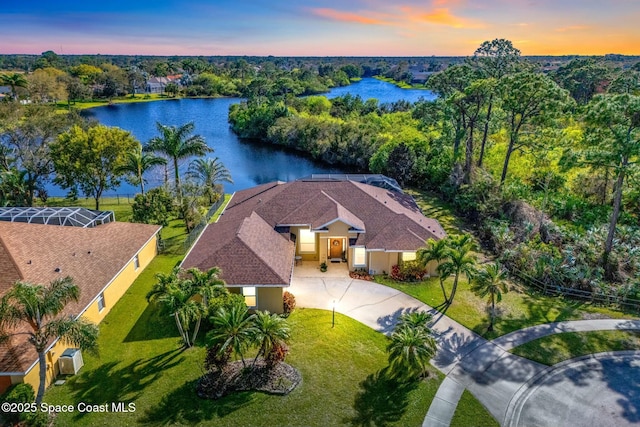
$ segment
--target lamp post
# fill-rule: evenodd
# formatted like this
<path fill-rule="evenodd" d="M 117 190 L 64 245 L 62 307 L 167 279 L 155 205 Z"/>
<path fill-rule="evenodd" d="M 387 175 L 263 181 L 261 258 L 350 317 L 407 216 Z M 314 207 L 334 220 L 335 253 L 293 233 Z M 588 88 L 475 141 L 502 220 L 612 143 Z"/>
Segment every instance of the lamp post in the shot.
<path fill-rule="evenodd" d="M 333 300 L 332 307 L 332 328 L 334 328 L 335 324 L 335 308 L 336 304 L 335 300 Z"/>

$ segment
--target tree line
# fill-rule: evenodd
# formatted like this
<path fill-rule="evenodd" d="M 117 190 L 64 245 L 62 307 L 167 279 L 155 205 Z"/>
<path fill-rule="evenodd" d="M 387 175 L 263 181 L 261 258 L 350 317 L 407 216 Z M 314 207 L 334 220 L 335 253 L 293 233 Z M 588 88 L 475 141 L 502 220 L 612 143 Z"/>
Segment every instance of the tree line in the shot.
<path fill-rule="evenodd" d="M 638 223 L 640 216 L 640 194 L 637 189 L 637 165 L 640 158 L 640 106 L 639 63 L 620 65 L 605 58 L 577 58 L 550 71 L 522 58 L 519 50 L 508 40 L 498 39 L 482 43 L 472 56 L 431 76 L 425 85 L 439 96 L 436 101 L 420 101 L 414 104 L 379 105 L 375 100 L 362 100 L 357 97 L 286 99 L 254 97 L 230 108 L 229 119 L 233 130 L 240 136 L 296 149 L 323 161 L 363 172 L 386 173 L 402 184 L 436 192 L 477 226 L 477 235 L 507 269 L 523 272 L 548 284 L 596 291 L 605 289 L 631 296 L 640 294 L 640 260 L 635 249 L 640 241 Z"/>

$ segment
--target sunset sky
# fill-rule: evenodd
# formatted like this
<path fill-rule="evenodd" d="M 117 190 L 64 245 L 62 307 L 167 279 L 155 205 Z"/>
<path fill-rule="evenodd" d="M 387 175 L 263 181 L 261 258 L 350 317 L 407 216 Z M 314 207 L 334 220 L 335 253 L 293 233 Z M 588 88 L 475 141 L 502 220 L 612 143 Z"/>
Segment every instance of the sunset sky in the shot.
<path fill-rule="evenodd" d="M 615 53 L 640 55 L 640 0 L 339 0 L 297 1 L 293 0 L 110 0 L 97 2 L 84 0 L 29 0 L 25 1 L 4 1 L 0 9 L 0 54 L 20 53 L 39 54 L 50 49 L 60 54 L 227 55 L 322 56 L 420 56 L 471 55 L 482 41 L 497 38 L 509 38 L 524 55 L 600 54 Z"/>

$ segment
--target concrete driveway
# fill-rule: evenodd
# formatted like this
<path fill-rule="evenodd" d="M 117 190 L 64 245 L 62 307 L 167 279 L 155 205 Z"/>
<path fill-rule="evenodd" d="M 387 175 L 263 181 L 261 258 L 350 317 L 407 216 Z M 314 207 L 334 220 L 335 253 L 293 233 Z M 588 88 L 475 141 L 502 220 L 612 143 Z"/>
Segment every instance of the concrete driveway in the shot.
<path fill-rule="evenodd" d="M 436 312 L 429 306 L 397 290 L 371 282 L 351 279 L 343 273 L 324 275 L 318 271 L 300 269 L 293 277 L 289 291 L 295 295 L 298 306 L 331 310 L 334 305 L 336 311 L 353 318 L 382 333 L 390 334 L 402 313 L 417 310 L 433 312 L 435 321 L 432 327 L 438 346 L 438 351 L 432 363 L 447 376 L 428 411 L 423 426 L 448 426 L 464 388 L 472 392 L 497 420 L 506 426 L 529 426 L 628 425 L 621 421 L 640 424 L 640 379 L 638 353 L 635 358 L 592 360 L 588 363 L 575 360 L 573 367 L 562 369 L 562 363 L 551 368 L 509 353 L 509 349 L 529 340 L 562 330 L 597 330 L 596 323 L 602 322 L 605 329 L 619 329 L 612 321 L 573 322 L 535 327 L 490 341 L 486 340 L 453 320 Z M 610 422 L 601 424 L 581 421 L 606 419 Z M 623 382 L 626 376 L 632 387 L 625 390 Z M 605 406 L 595 404 L 598 398 Z M 579 399 L 587 404 L 576 403 Z M 619 325 L 626 322 L 618 319 Z"/>

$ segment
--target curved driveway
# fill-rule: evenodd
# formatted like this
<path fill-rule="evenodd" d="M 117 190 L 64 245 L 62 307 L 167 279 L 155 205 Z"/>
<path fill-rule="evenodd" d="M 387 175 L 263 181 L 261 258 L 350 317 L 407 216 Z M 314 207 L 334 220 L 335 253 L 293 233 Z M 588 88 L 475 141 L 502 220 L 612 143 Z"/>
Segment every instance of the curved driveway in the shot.
<path fill-rule="evenodd" d="M 528 341 L 559 332 L 583 331 L 605 329 L 640 329 L 640 321 L 606 319 L 558 323 L 536 326 L 505 335 L 492 341 L 488 341 L 449 318 L 438 313 L 431 307 L 397 290 L 371 282 L 342 277 L 319 277 L 317 273 L 309 277 L 294 276 L 289 291 L 295 295 L 298 306 L 331 310 L 335 303 L 335 310 L 388 335 L 392 331 L 400 315 L 405 312 L 417 310 L 432 311 L 435 320 L 432 326 L 439 348 L 438 352 L 432 363 L 448 377 L 441 384 L 422 426 L 444 426 L 449 425 L 460 397 L 465 388 L 472 392 L 494 417 L 505 425 L 530 425 L 518 424 L 521 420 L 530 421 L 528 414 L 533 414 L 538 406 L 538 394 L 526 393 L 538 379 L 552 375 L 553 368 L 510 354 L 509 350 Z M 538 388 L 559 390 L 554 397 L 559 408 L 573 407 L 575 403 L 568 391 L 563 391 L 563 383 L 550 379 L 552 387 Z M 601 387 L 599 396 L 609 393 L 611 401 L 615 401 L 615 394 L 609 387 Z M 593 376 L 591 388 L 605 377 Z M 522 410 L 514 411 L 515 404 L 521 405 Z M 561 426 L 558 421 L 548 425 Z M 564 425 L 579 425 L 572 422 Z"/>

